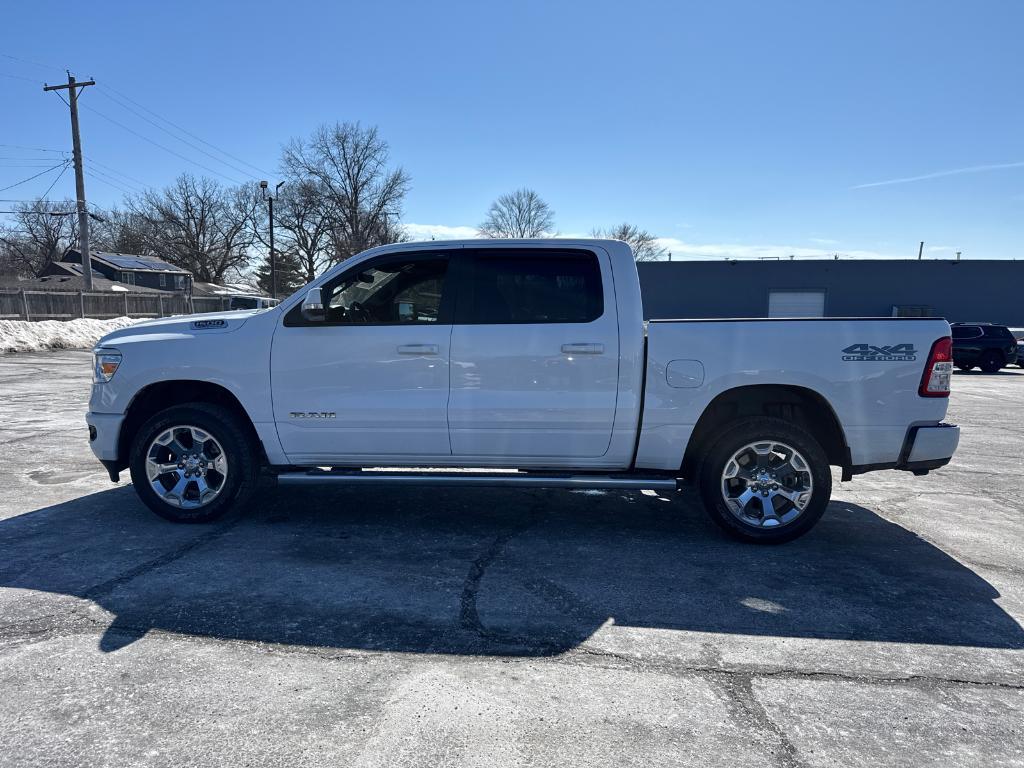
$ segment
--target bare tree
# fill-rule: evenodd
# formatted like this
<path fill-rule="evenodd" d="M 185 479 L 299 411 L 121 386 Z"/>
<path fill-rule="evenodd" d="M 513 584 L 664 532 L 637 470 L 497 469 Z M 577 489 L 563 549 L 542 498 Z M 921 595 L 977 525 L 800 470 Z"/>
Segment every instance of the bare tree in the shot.
<path fill-rule="evenodd" d="M 35 277 L 49 264 L 60 259 L 66 249 L 77 245 L 77 217 L 73 215 L 51 215 L 73 213 L 76 205 L 73 201 L 48 201 L 40 199 L 29 203 L 20 203 L 15 206 L 11 223 L 0 229 L 0 258 L 4 271 L 26 277 Z"/>
<path fill-rule="evenodd" d="M 99 211 L 90 228 L 90 241 L 92 250 L 132 254 L 148 254 L 155 238 L 152 224 L 143 216 L 137 212 L 115 208 Z"/>
<path fill-rule="evenodd" d="M 502 195 L 490 205 L 486 219 L 478 228 L 478 232 L 481 236 L 491 238 L 534 238 L 542 236 L 554 230 L 554 212 L 546 202 L 532 189 L 522 188 L 513 192 Z"/>
<path fill-rule="evenodd" d="M 402 239 L 400 223 L 404 199 L 411 180 L 402 168 L 391 168 L 388 144 L 380 136 L 376 127 L 363 128 L 359 123 L 337 123 L 320 127 L 309 139 L 295 139 L 285 148 L 282 159 L 282 168 L 290 185 L 300 188 L 302 184 L 314 184 L 309 189 L 321 197 L 321 214 L 329 226 L 329 250 L 326 256 L 332 261 L 340 261 L 368 248 Z"/>
<path fill-rule="evenodd" d="M 640 262 L 661 260 L 668 251 L 659 245 L 655 236 L 637 226 L 626 223 L 623 223 L 615 227 L 603 230 L 598 227 L 592 231 L 594 237 L 611 239 L 623 241 L 630 245 L 636 261 Z"/>
<path fill-rule="evenodd" d="M 262 209 L 262 204 L 252 185 L 232 188 L 225 187 L 214 180 L 183 174 L 169 187 L 160 192 L 151 190 L 128 202 L 130 212 L 142 217 L 149 227 L 147 251 L 192 272 L 196 280 L 206 282 L 222 282 L 226 275 L 245 268 L 250 260 L 247 250 L 253 243 L 253 217 Z"/>
<path fill-rule="evenodd" d="M 278 254 L 287 253 L 298 265 L 305 282 L 310 282 L 327 266 L 333 261 L 333 230 L 324 196 L 317 181 L 310 179 L 300 179 L 283 187 L 275 201 L 275 250 Z M 258 215 L 254 221 L 254 235 L 262 246 L 269 251 L 268 216 Z"/>

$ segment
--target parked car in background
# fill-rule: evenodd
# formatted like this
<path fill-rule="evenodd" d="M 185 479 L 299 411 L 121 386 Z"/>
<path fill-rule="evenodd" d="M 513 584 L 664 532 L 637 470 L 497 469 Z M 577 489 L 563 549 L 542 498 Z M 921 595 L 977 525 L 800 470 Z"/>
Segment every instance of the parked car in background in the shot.
<path fill-rule="evenodd" d="M 985 373 L 994 373 L 1006 366 L 1018 362 L 1018 341 L 1006 326 L 989 323 L 957 323 L 951 324 L 953 344 L 953 361 L 957 368 L 966 371 L 979 366 Z"/>
<path fill-rule="evenodd" d="M 280 303 L 280 300 L 263 296 L 253 295 L 241 295 L 239 296 L 232 296 L 229 303 L 229 310 L 252 309 L 263 309 L 275 306 Z"/>
<path fill-rule="evenodd" d="M 1013 334 L 1017 341 L 1018 348 L 1017 365 L 1022 368 L 1024 368 L 1024 329 L 1016 328 L 1010 328 L 1011 333 Z"/>

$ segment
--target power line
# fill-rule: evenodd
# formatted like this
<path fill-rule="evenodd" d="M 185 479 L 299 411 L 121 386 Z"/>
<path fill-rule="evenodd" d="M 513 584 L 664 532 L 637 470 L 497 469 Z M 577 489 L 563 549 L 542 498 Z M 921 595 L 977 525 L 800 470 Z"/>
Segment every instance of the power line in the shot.
<path fill-rule="evenodd" d="M 45 202 L 49 203 L 58 202 L 67 202 L 65 201 L 60 201 L 48 200 L 40 198 L 30 199 L 14 199 L 0 198 L 0 202 L 7 203 L 28 203 Z"/>
<path fill-rule="evenodd" d="M 48 71 L 63 70 L 66 68 L 47 65 L 34 61 L 17 57 L 7 54 L 0 53 L 0 57 L 2 57 L 14 61 L 35 66 Z"/>
<path fill-rule="evenodd" d="M 149 138 L 92 107 L 84 106 L 83 108 L 94 113 L 143 140 L 177 157 L 212 173 L 237 185 L 241 185 L 242 183 L 194 160 Z"/>
<path fill-rule="evenodd" d="M 222 159 L 191 142 L 178 136 L 163 126 L 129 106 L 123 103 L 111 95 L 100 90 L 101 94 L 114 103 L 160 130 L 175 139 L 217 162 L 221 163 L 245 176 L 255 179 L 257 178 L 250 172 Z"/>
<path fill-rule="evenodd" d="M 16 75 L 2 72 L 0 72 L 0 77 L 5 77 L 24 81 L 32 83 L 36 83 L 36 80 L 26 77 L 20 75 Z"/>
<path fill-rule="evenodd" d="M 49 193 L 66 172 L 69 166 L 70 166 L 70 162 L 65 162 L 64 166 L 60 173 L 54 180 L 47 189 L 41 196 L 41 198 L 46 198 Z"/>
<path fill-rule="evenodd" d="M 95 160 L 91 157 L 87 157 L 86 160 L 91 164 L 98 165 L 114 175 L 122 177 L 127 180 L 135 183 L 144 187 L 149 187 L 149 184 L 122 172 L 108 165 Z"/>
<path fill-rule="evenodd" d="M 63 166 L 66 167 L 66 162 L 61 164 L 55 165 L 43 171 L 6 187 L 0 188 L 0 192 L 7 190 L 25 183 Z"/>
<path fill-rule="evenodd" d="M 177 124 L 132 99 L 122 92 L 107 84 L 104 90 L 108 90 L 118 94 L 123 100 L 127 101 L 205 145 L 236 161 L 265 175 L 273 175 L 273 173 L 252 164 L 228 152 L 205 140 Z M 105 94 L 109 98 L 109 94 Z"/>
<path fill-rule="evenodd" d="M 51 167 L 52 158 L 50 162 L 12 162 L 0 161 L 0 167 L 19 168 L 44 168 Z"/>
<path fill-rule="evenodd" d="M 8 144 L 0 144 L 0 147 L 6 148 L 27 150 L 30 151 L 51 152 L 66 153 L 68 151 L 59 149 L 49 148 L 32 147 L 20 145 Z"/>
<path fill-rule="evenodd" d="M 127 182 L 123 182 L 105 173 L 94 167 L 90 167 L 90 172 L 92 176 L 112 187 L 118 189 L 127 195 L 134 193 L 143 191 L 136 188 L 126 189 L 125 186 L 132 187 Z"/>

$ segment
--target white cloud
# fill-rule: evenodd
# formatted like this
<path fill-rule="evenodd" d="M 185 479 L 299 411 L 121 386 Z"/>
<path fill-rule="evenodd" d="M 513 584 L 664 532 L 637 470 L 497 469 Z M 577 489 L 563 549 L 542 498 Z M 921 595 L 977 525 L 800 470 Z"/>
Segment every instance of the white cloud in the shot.
<path fill-rule="evenodd" d="M 798 258 L 833 258 L 837 252 L 841 258 L 865 259 L 908 258 L 908 254 L 893 254 L 861 249 L 849 250 L 822 249 L 780 244 L 691 243 L 674 238 L 658 238 L 658 244 L 672 254 L 673 260 L 698 259 L 787 259 L 791 256 Z"/>
<path fill-rule="evenodd" d="M 406 232 L 411 239 L 428 241 L 433 239 L 438 240 L 472 239 L 478 237 L 477 228 L 468 226 L 449 226 L 445 225 L 408 223 L 403 225 Z"/>
<path fill-rule="evenodd" d="M 797 258 L 832 258 L 838 251 L 840 258 L 872 259 L 913 258 L 917 254 L 896 254 L 865 250 L 840 250 L 824 248 L 812 248 L 781 244 L 694 243 L 674 238 L 658 238 L 657 243 L 671 253 L 674 260 L 770 259 L 788 259 L 791 255 Z M 431 240 L 474 239 L 478 237 L 476 227 L 410 223 L 403 226 L 412 240 Z M 560 233 L 558 237 L 574 239 L 589 238 L 589 233 Z M 836 241 L 810 238 L 815 242 L 830 244 Z"/>
<path fill-rule="evenodd" d="M 810 237 L 809 240 L 810 241 L 820 245 L 835 245 L 840 244 L 838 240 L 826 238 Z"/>
<path fill-rule="evenodd" d="M 1012 162 L 1008 163 L 981 165 L 940 171 L 917 176 L 898 178 L 856 185 L 850 189 L 860 189 L 913 182 L 949 176 L 1024 167 L 1024 162 Z"/>

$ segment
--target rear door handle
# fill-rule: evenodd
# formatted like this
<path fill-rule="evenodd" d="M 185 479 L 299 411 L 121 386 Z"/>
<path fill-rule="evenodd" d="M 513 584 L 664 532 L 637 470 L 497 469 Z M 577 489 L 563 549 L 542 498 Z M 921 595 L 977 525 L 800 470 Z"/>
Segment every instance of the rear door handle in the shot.
<path fill-rule="evenodd" d="M 399 354 L 416 355 L 436 355 L 439 351 L 438 345 L 432 344 L 407 344 L 398 346 L 397 350 Z"/>
<path fill-rule="evenodd" d="M 604 345 L 600 343 L 570 343 L 561 345 L 561 351 L 566 354 L 604 354 Z"/>

